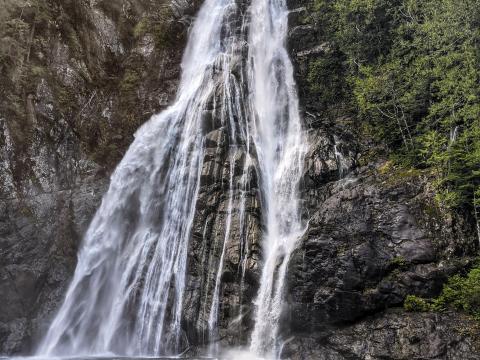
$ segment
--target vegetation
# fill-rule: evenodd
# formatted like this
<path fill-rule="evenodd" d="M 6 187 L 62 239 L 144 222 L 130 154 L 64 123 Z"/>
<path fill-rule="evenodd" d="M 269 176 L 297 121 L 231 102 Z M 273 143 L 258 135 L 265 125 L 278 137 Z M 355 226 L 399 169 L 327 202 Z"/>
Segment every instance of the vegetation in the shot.
<path fill-rule="evenodd" d="M 438 298 L 434 300 L 433 305 L 434 309 L 438 310 L 450 305 L 459 310 L 464 311 L 473 316 L 480 321 L 480 266 L 477 266 L 468 273 L 466 277 L 458 275 L 451 277 L 443 289 L 442 293 Z"/>
<path fill-rule="evenodd" d="M 428 301 L 422 298 L 418 297 L 414 295 L 408 295 L 405 300 L 404 303 L 404 308 L 406 311 L 413 312 L 425 312 L 430 310 L 431 306 L 428 302 Z"/>
<path fill-rule="evenodd" d="M 468 272 L 467 276 L 456 275 L 452 276 L 444 286 L 440 296 L 432 300 L 425 299 L 412 295 L 407 296 L 404 302 L 404 309 L 408 311 L 442 311 L 450 307 L 463 311 L 471 315 L 478 320 L 480 320 L 480 263 Z"/>
<path fill-rule="evenodd" d="M 401 256 L 397 256 L 390 261 L 390 266 L 393 268 L 405 268 L 408 264 L 407 260 L 403 257 Z"/>
<path fill-rule="evenodd" d="M 138 22 L 134 28 L 133 34 L 136 39 L 148 34 L 152 36 L 157 49 L 168 48 L 182 40 L 185 34 L 181 29 L 175 28 L 178 24 L 172 20 L 173 16 L 171 7 L 167 5 L 162 6 L 156 11 L 149 13 Z"/>
<path fill-rule="evenodd" d="M 437 198 L 441 206 L 466 209 L 479 219 L 480 200 L 480 70 L 480 2 L 476 0 L 424 0 L 315 0 L 312 18 L 321 30 L 321 35 L 339 55 L 334 56 L 342 62 L 332 62 L 327 53 L 325 59 L 310 61 L 308 79 L 313 83 L 331 75 L 328 91 L 320 86 L 311 85 L 310 90 L 328 98 L 334 98 L 346 105 L 350 113 L 359 119 L 363 135 L 375 141 L 386 145 L 395 161 L 408 168 L 429 169 L 436 179 Z"/>
<path fill-rule="evenodd" d="M 133 133 L 150 114 L 151 108 L 158 106 L 156 101 L 145 101 L 149 88 L 158 89 L 158 84 L 151 75 L 150 68 L 158 68 L 152 57 L 182 46 L 186 32 L 185 27 L 175 20 L 169 2 L 165 1 L 155 2 L 139 0 L 129 1 L 123 0 L 115 1 L 99 0 L 92 3 L 72 0 L 4 0 L 0 13 L 0 126 L 7 125 L 18 160 L 23 153 L 24 160 L 15 161 L 16 170 L 14 176 L 20 180 L 27 177 L 29 152 L 34 141 L 40 134 L 48 139 L 51 133 L 65 131 L 65 124 L 69 127 L 68 131 L 77 137 L 82 148 L 91 159 L 107 168 L 114 166 L 132 140 Z M 45 115 L 35 111 L 40 84 L 52 95 L 52 112 L 46 119 L 40 118 Z M 108 26 L 102 27 L 102 22 L 115 25 L 115 46 L 104 45 L 102 31 L 110 31 Z M 144 56 L 135 49 L 144 42 L 145 35 L 152 44 L 153 56 Z M 102 18 L 96 18 L 90 7 L 95 7 Z M 6 141 L 0 136 L 0 145 Z M 123 51 L 116 51 L 117 47 Z"/>

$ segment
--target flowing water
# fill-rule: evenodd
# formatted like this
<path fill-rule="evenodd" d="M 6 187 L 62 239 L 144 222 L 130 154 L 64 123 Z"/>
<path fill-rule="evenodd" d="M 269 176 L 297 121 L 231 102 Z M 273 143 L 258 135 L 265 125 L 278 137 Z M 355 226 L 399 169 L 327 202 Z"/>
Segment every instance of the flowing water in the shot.
<path fill-rule="evenodd" d="M 248 245 L 243 239 L 233 239 L 231 232 L 232 213 L 237 212 L 241 223 L 245 221 L 245 195 L 249 168 L 254 166 L 259 176 L 263 222 L 261 277 L 255 304 L 255 323 L 250 342 L 250 354 L 269 357 L 278 354 L 280 341 L 278 331 L 282 308 L 285 276 L 290 255 L 303 231 L 299 208 L 298 190 L 306 144 L 303 136 L 292 66 L 285 47 L 288 14 L 284 0 L 252 0 L 251 5 L 232 0 L 206 0 L 192 26 L 182 64 L 182 76 L 175 103 L 161 114 L 155 116 L 139 129 L 131 146 L 112 176 L 110 186 L 88 230 L 79 253 L 78 264 L 66 297 L 37 351 L 42 356 L 87 356 L 112 353 L 127 356 L 153 356 L 177 354 L 181 352 L 182 320 L 188 250 L 199 190 L 205 150 L 205 135 L 208 130 L 209 112 L 228 132 L 228 205 L 223 243 L 217 245 L 221 250 L 221 258 L 208 261 L 208 265 L 216 269 L 211 285 L 210 304 L 202 310 L 208 314 L 209 339 L 217 335 L 221 280 L 226 250 L 231 240 L 241 243 L 241 272 L 244 276 Z M 241 153 L 246 153 L 239 182 L 234 175 L 234 164 Z M 241 194 L 234 202 L 235 193 Z"/>
<path fill-rule="evenodd" d="M 303 231 L 303 227 L 301 223 L 297 188 L 301 175 L 306 142 L 302 135 L 302 131 L 292 65 L 285 47 L 285 39 L 288 31 L 287 12 L 285 0 L 253 0 L 251 7 L 251 18 L 249 42 L 249 83 L 252 94 L 253 136 L 257 151 L 262 183 L 263 205 L 266 227 L 266 231 L 263 237 L 263 246 L 264 262 L 256 305 L 255 327 L 251 337 L 251 349 L 254 353 L 271 355 L 278 352 L 277 335 L 281 311 L 285 276 L 290 255 Z"/>

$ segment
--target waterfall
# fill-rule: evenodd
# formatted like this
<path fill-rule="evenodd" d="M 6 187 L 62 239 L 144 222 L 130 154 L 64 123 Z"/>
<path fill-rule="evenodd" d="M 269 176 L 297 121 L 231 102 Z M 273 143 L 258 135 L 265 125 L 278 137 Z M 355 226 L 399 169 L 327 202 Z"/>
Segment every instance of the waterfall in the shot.
<path fill-rule="evenodd" d="M 343 154 L 338 149 L 337 142 L 338 144 L 338 142 L 335 136 L 334 139 L 334 152 L 335 158 L 337 165 L 339 178 L 341 179 L 345 177 L 349 170 L 349 167 L 345 158 Z"/>
<path fill-rule="evenodd" d="M 249 38 L 249 80 L 251 95 L 250 100 L 252 111 L 253 137 L 258 156 L 261 178 L 261 187 L 263 199 L 263 210 L 266 228 L 262 241 L 263 247 L 263 267 L 258 295 L 255 303 L 256 307 L 255 325 L 251 338 L 250 350 L 256 354 L 273 356 L 278 352 L 278 327 L 282 309 L 282 303 L 285 277 L 290 255 L 304 230 L 300 216 L 298 186 L 302 173 L 303 157 L 306 150 L 306 140 L 303 136 L 292 66 L 285 45 L 288 28 L 288 13 L 285 0 L 253 0 L 251 7 L 251 20 Z"/>
<path fill-rule="evenodd" d="M 209 129 L 210 113 L 228 135 L 228 156 L 229 167 L 225 232 L 220 257 L 204 256 L 216 273 L 206 284 L 212 295 L 204 297 L 212 302 L 202 307 L 208 318 L 209 338 L 216 337 L 225 252 L 232 235 L 230 231 L 233 212 L 239 213 L 240 237 L 245 237 L 245 196 L 250 168 L 255 167 L 259 178 L 264 228 L 260 286 L 255 302 L 255 325 L 251 338 L 251 352 L 267 357 L 278 351 L 279 342 L 278 335 L 286 273 L 290 255 L 304 230 L 300 216 L 298 190 L 306 144 L 303 135 L 291 62 L 285 47 L 288 14 L 284 0 L 253 0 L 249 7 L 234 0 L 205 0 L 192 27 L 182 63 L 182 76 L 174 104 L 145 123 L 135 134 L 135 139 L 112 176 L 110 186 L 86 234 L 79 252 L 77 267 L 64 301 L 36 353 L 44 356 L 117 354 L 131 356 L 174 354 L 182 351 L 182 309 L 186 285 L 188 252 L 206 152 L 205 136 Z M 234 239 L 241 244 L 240 262 L 243 285 L 248 247 L 245 239 Z M 244 154 L 240 181 L 234 175 L 236 162 L 240 162 L 240 154 Z M 203 236 L 205 242 L 207 224 Z"/>

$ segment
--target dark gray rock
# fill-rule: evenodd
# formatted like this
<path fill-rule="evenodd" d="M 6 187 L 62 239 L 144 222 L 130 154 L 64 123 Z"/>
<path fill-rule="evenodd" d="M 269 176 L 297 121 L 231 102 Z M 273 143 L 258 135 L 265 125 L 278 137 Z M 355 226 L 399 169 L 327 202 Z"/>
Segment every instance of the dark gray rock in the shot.
<path fill-rule="evenodd" d="M 478 325 L 475 321 L 455 313 L 439 314 L 394 312 L 390 311 L 363 320 L 352 326 L 337 328 L 333 331 L 314 333 L 304 337 L 295 337 L 289 340 L 284 347 L 283 355 L 286 359 L 297 360 L 402 360 L 421 359 L 444 360 L 469 360 L 478 359 L 479 334 L 477 329 Z"/>
<path fill-rule="evenodd" d="M 0 309 L 1 336 L 2 352 L 9 354 L 27 352 L 33 343 L 44 330 L 61 301 L 76 264 L 76 253 L 81 237 L 98 205 L 101 197 L 105 190 L 106 180 L 92 178 L 83 180 L 77 187 L 20 199 L 15 198 L 3 201 L 0 222 L 2 233 L 0 251 L 0 292 L 2 296 L 2 305 Z"/>
<path fill-rule="evenodd" d="M 411 294 L 427 297 L 438 295 L 447 277 L 467 264 L 468 258 L 450 257 L 450 247 L 462 247 L 465 241 L 474 244 L 473 233 L 464 232 L 460 229 L 446 225 L 436 228 L 436 223 L 443 221 L 429 213 L 433 200 L 426 191 L 427 180 L 414 176 L 398 181 L 389 178 L 396 174 L 382 175 L 375 169 L 362 168 L 358 172 L 340 180 L 309 189 L 306 194 L 310 218 L 309 226 L 302 242 L 293 255 L 290 264 L 288 298 L 292 331 L 314 330 L 355 321 L 369 314 L 394 306 L 401 306 L 406 295 Z"/>

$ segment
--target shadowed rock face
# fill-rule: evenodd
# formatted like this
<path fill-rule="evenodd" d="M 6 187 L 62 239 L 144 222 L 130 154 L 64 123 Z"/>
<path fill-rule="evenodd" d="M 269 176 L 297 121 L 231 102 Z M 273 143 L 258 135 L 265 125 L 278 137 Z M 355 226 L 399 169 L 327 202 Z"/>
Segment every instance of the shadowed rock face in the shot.
<path fill-rule="evenodd" d="M 0 299 L 0 353 L 14 354 L 30 352 L 60 303 L 75 267 L 77 247 L 108 184 L 108 175 L 130 142 L 137 126 L 173 101 L 179 74 L 179 65 L 190 18 L 199 4 L 117 0 L 113 1 L 55 1 L 40 14 L 25 5 L 23 12 L 8 2 L 6 17 L 22 19 L 29 27 L 21 39 L 30 53 L 18 52 L 23 60 L 3 68 L 1 88 L 2 104 L 0 111 Z M 303 213 L 310 223 L 290 262 L 282 335 L 287 341 L 283 353 L 290 359 L 478 359 L 478 325 L 460 314 L 404 313 L 400 308 L 406 295 L 437 296 L 448 276 L 468 266 L 475 251 L 475 236 L 467 220 L 436 209 L 426 174 L 403 174 L 389 168 L 386 161 L 365 159 L 368 142 L 358 136 L 354 122 L 343 114 L 323 116 L 316 97 L 306 87 L 306 63 L 330 51 L 328 44 L 318 41 L 316 24 L 298 23 L 308 2 L 291 2 L 290 42 L 309 145 L 302 188 Z M 189 252 L 188 278 L 182 327 L 193 354 L 207 342 L 209 306 L 225 234 L 225 209 L 229 201 L 228 137 L 213 113 L 205 111 L 206 151 Z M 246 202 L 247 242 L 246 260 L 240 257 L 244 245 L 235 240 L 240 232 L 238 214 L 233 214 L 220 291 L 219 342 L 225 345 L 245 345 L 252 330 L 253 300 L 257 292 L 261 252 L 261 210 L 256 173 L 251 171 Z M 233 168 L 239 177 L 246 158 L 240 152 Z M 244 282 L 240 282 L 239 268 L 241 260 L 247 261 Z M 41 22 L 44 17 L 57 18 L 57 27 Z M 232 193 L 234 205 L 238 194 Z"/>
<path fill-rule="evenodd" d="M 15 198 L 2 201 L 0 206 L 1 248 L 1 261 L 0 292 L 2 296 L 2 304 L 0 312 L 0 335 L 2 352 L 8 354 L 20 352 L 30 348 L 38 332 L 42 332 L 63 296 L 76 264 L 76 251 L 79 245 L 81 234 L 85 231 L 105 189 L 106 181 L 92 178 L 84 180 L 75 187 L 50 193 L 43 193 L 23 198 Z"/>

